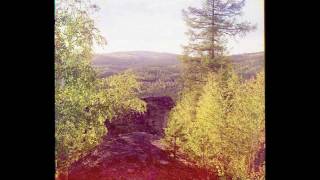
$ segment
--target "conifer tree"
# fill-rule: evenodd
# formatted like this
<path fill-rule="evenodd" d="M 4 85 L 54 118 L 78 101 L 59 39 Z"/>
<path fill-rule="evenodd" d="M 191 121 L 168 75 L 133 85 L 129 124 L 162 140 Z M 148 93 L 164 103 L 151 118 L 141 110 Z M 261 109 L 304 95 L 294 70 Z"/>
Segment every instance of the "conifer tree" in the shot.
<path fill-rule="evenodd" d="M 200 8 L 190 7 L 186 10 L 183 10 L 184 17 L 186 22 L 189 27 L 189 31 L 186 33 L 189 37 L 189 43 L 185 47 L 185 54 L 189 56 L 194 56 L 201 57 L 205 56 L 209 59 L 212 60 L 219 56 L 223 55 L 225 48 L 226 38 L 230 37 L 234 37 L 240 35 L 244 35 L 248 32 L 254 28 L 250 23 L 243 21 L 241 22 L 239 19 L 242 9 L 245 4 L 245 0 L 204 0 Z"/>
<path fill-rule="evenodd" d="M 182 56 L 183 68 L 184 75 L 182 79 L 184 86 L 188 88 L 194 84 L 204 84 L 208 72 L 216 72 L 220 69 L 230 65 L 229 59 L 225 57 L 226 44 L 229 38 L 234 38 L 243 36 L 247 33 L 256 28 L 248 22 L 239 20 L 242 13 L 242 9 L 245 4 L 245 0 L 202 0 L 202 6 L 198 8 L 194 7 L 190 7 L 182 12 L 186 23 L 189 28 L 188 32 L 186 33 L 189 38 L 188 44 L 184 46 L 184 56 Z"/>

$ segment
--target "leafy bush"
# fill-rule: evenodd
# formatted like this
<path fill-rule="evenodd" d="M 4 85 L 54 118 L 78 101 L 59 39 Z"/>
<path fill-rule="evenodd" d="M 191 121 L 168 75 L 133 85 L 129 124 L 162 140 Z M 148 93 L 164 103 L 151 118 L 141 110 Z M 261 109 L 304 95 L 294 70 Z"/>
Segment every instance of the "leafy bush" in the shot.
<path fill-rule="evenodd" d="M 256 78 L 243 82 L 231 70 L 222 70 L 217 73 L 209 73 L 206 82 L 201 89 L 191 89 L 188 93 L 184 93 L 180 100 L 172 111 L 170 115 L 165 137 L 166 142 L 173 142 L 173 140 L 184 140 L 177 143 L 167 143 L 176 150 L 179 149 L 197 162 L 199 166 L 209 169 L 214 169 L 221 175 L 230 175 L 235 178 L 246 179 L 255 179 L 264 177 L 264 168 L 263 163 L 258 165 L 254 163 L 262 144 L 264 144 L 264 124 L 265 120 L 264 107 L 264 76 L 263 72 L 259 73 Z M 195 94 L 201 94 L 196 98 Z"/>
<path fill-rule="evenodd" d="M 99 143 L 106 132 L 104 124 L 105 119 L 111 119 L 127 111 L 132 110 L 140 112 L 145 111 L 146 107 L 145 102 L 139 99 L 140 84 L 133 73 L 127 72 L 112 76 L 106 79 L 98 79 L 96 70 L 92 66 L 90 62 L 92 55 L 92 48 L 94 43 L 105 44 L 105 40 L 100 34 L 90 16 L 91 7 L 95 7 L 85 0 L 75 1 L 57 1 L 55 32 L 55 125 L 56 129 L 55 133 L 56 143 L 56 164 L 58 172 L 66 171 L 71 164 Z"/>

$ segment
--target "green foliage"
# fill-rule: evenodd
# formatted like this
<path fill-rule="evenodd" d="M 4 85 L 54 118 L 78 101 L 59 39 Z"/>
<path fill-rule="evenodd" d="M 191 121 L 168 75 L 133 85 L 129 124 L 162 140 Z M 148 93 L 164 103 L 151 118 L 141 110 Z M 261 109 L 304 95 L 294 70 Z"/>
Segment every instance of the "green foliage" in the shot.
<path fill-rule="evenodd" d="M 224 53 L 227 36 L 233 37 L 238 36 L 242 36 L 254 28 L 250 23 L 246 22 L 240 22 L 239 18 L 241 14 L 245 1 L 243 0 L 233 0 L 229 1 L 221 0 L 203 0 L 202 6 L 200 8 L 190 7 L 183 11 L 185 21 L 189 28 L 189 30 L 187 33 L 189 40 L 188 44 L 184 47 L 186 55 L 190 56 L 203 57 L 207 57 L 211 60 L 213 60 L 217 57 L 222 56 Z"/>
<path fill-rule="evenodd" d="M 209 69 L 206 63 L 199 58 L 192 58 L 185 56 L 182 59 L 181 57 L 182 65 L 182 71 L 181 82 L 183 86 L 184 90 L 200 89 L 206 81 L 206 75 L 209 71 Z"/>
<path fill-rule="evenodd" d="M 91 86 L 85 86 L 80 82 L 70 85 L 66 85 L 62 88 L 56 89 L 56 141 L 57 159 L 61 161 L 62 164 L 57 164 L 60 166 L 68 166 L 63 163 L 69 163 L 76 159 L 86 151 L 98 144 L 106 131 L 104 124 L 105 119 L 111 119 L 129 110 L 134 110 L 142 113 L 145 109 L 145 103 L 137 97 L 139 86 L 139 84 L 131 73 L 124 73 L 119 75 L 114 75 L 107 79 L 96 80 Z"/>
<path fill-rule="evenodd" d="M 216 170 L 221 175 L 230 175 L 234 178 L 245 179 L 251 179 L 264 176 L 264 171 L 255 172 L 255 167 L 254 160 L 264 141 L 264 76 L 261 72 L 255 79 L 251 79 L 247 81 L 238 78 L 231 66 L 229 59 L 224 57 L 225 49 L 226 37 L 230 36 L 234 37 L 243 35 L 255 28 L 247 22 L 239 22 L 239 17 L 245 1 L 239 0 L 232 1 L 214 0 L 205 0 L 200 8 L 189 7 L 188 9 L 183 11 L 189 30 L 187 34 L 189 37 L 189 43 L 184 48 L 185 52 L 181 59 L 183 63 L 182 79 L 183 91 L 181 98 L 173 109 L 169 117 L 168 126 L 166 130 L 165 140 L 172 146 L 175 151 L 179 148 L 202 167 Z"/>
<path fill-rule="evenodd" d="M 232 69 L 232 64 L 229 58 L 225 57 L 215 57 L 214 61 L 205 56 L 203 57 L 194 57 L 182 56 L 181 60 L 182 64 L 182 68 L 181 83 L 185 91 L 186 90 L 196 90 L 194 89 L 200 90 L 206 84 L 208 79 L 207 77 L 209 73 L 222 71 L 225 69 L 229 70 Z"/>
<path fill-rule="evenodd" d="M 178 80 L 180 76 L 180 71 L 176 66 L 172 66 L 158 67 L 154 67 L 142 68 L 138 68 L 133 71 L 137 74 L 137 75 L 140 82 L 142 83 L 141 94 L 142 97 L 159 96 L 169 96 L 173 99 L 176 99 L 178 93 L 181 88 L 181 86 L 178 81 Z"/>
<path fill-rule="evenodd" d="M 58 87 L 70 84 L 75 84 L 77 80 L 90 87 L 96 77 L 96 73 L 90 63 L 90 60 L 92 56 L 93 44 L 104 45 L 106 44 L 106 40 L 100 34 L 91 17 L 89 12 L 92 10 L 93 5 L 88 4 L 90 1 L 82 0 L 74 2 L 70 0 L 59 0 L 56 2 L 55 25 L 55 85 Z"/>
<path fill-rule="evenodd" d="M 208 81 L 204 86 L 196 108 L 196 116 L 195 120 L 192 125 L 194 128 L 189 135 L 189 139 L 191 148 L 196 156 L 200 158 L 203 166 L 206 166 L 208 160 L 213 156 L 217 154 L 219 145 L 217 147 L 219 136 L 219 126 L 221 126 L 219 123 L 220 120 L 223 119 L 223 110 L 220 105 L 222 100 L 219 90 L 218 84 L 216 78 L 211 74 L 209 74 Z"/>
<path fill-rule="evenodd" d="M 182 151 L 197 162 L 201 166 L 210 169 L 214 169 L 221 175 L 231 175 L 235 178 L 246 179 L 253 179 L 264 176 L 264 168 L 261 163 L 259 173 L 254 170 L 256 165 L 254 162 L 258 152 L 264 142 L 264 124 L 265 120 L 264 107 L 264 76 L 263 72 L 259 73 L 256 78 L 243 82 L 240 80 L 232 70 L 223 69 L 216 73 L 209 73 L 207 77 L 206 83 L 202 86 L 202 90 L 193 89 L 183 95 L 182 100 L 178 101 L 176 107 L 172 110 L 167 129 L 165 139 L 179 138 L 184 140 L 178 144 Z M 199 98 L 192 98 L 192 94 L 200 94 Z M 189 121 L 183 121 L 180 119 L 185 119 L 189 117 Z M 185 101 L 191 98 L 193 102 Z"/>
<path fill-rule="evenodd" d="M 133 73 L 127 72 L 112 76 L 106 79 L 99 79 L 95 70 L 92 66 L 90 62 L 92 55 L 92 48 L 94 43 L 105 44 L 105 40 L 100 34 L 90 16 L 91 7 L 96 7 L 88 3 L 90 1 L 81 0 L 79 1 L 58 1 L 56 10 L 55 39 L 55 85 L 55 125 L 56 129 L 55 133 L 56 143 L 56 160 L 58 171 L 65 171 L 69 166 L 73 162 L 83 155 L 99 143 L 106 132 L 104 123 L 105 119 L 111 119 L 129 110 L 141 112 L 145 111 L 147 105 L 137 97 L 140 89 L 140 84 Z"/>
<path fill-rule="evenodd" d="M 172 151 L 174 155 L 175 156 L 177 152 L 184 144 L 188 134 L 190 127 L 191 129 L 190 125 L 192 121 L 195 117 L 195 109 L 193 108 L 194 104 L 194 102 L 198 100 L 197 99 L 199 95 L 196 93 L 191 91 L 189 92 L 183 92 L 180 99 L 178 100 L 177 104 L 171 111 L 169 115 L 169 120 L 167 126 L 165 130 L 165 137 L 164 141 L 168 144 Z"/>
<path fill-rule="evenodd" d="M 104 58 L 99 55 L 94 58 L 93 64 L 102 71 L 98 74 L 100 78 L 109 76 L 131 68 L 138 76 L 138 80 L 142 83 L 140 97 L 161 96 L 169 96 L 176 101 L 179 93 L 182 89 L 182 85 L 186 87 L 204 83 L 206 77 L 207 71 L 217 71 L 228 66 L 228 63 L 234 67 L 236 72 L 241 78 L 248 79 L 256 75 L 260 71 L 264 64 L 264 53 L 248 53 L 250 54 L 236 55 L 220 59 L 214 62 L 208 60 L 208 58 L 204 58 L 204 61 L 192 61 L 192 58 L 184 56 L 180 56 L 177 58 L 181 58 L 181 63 L 168 65 L 168 60 L 165 56 L 163 59 L 159 59 L 160 63 L 155 65 L 151 64 L 145 69 L 145 63 L 139 61 L 142 60 L 138 58 L 130 59 L 135 62 L 134 66 L 128 62 L 132 62 L 126 59 L 129 56 L 124 56 L 116 60 L 111 58 Z M 198 65 L 204 66 L 198 68 Z M 198 89 L 202 89 L 200 85 Z M 129 53 L 124 53 L 125 55 Z M 199 75 L 201 73 L 204 75 Z"/>

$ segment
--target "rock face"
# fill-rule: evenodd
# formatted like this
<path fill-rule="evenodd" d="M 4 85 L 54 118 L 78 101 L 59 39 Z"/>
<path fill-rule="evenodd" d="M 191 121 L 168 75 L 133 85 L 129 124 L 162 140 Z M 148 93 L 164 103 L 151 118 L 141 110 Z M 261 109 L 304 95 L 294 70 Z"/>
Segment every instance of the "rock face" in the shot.
<path fill-rule="evenodd" d="M 147 108 L 147 112 L 143 114 L 139 114 L 131 112 L 121 118 L 114 119 L 111 123 L 107 121 L 108 133 L 100 144 L 84 157 L 77 161 L 70 167 L 69 172 L 68 180 L 111 180 L 115 179 L 134 180 L 183 179 L 211 179 L 213 180 L 218 178 L 213 174 L 209 174 L 202 170 L 184 162 L 173 159 L 161 144 L 160 139 L 163 134 L 163 129 L 166 124 L 168 111 L 175 105 L 170 97 L 151 97 L 143 99 L 148 103 Z"/>
<path fill-rule="evenodd" d="M 147 103 L 147 111 L 142 114 L 134 112 L 129 112 L 118 118 L 110 121 L 106 119 L 106 125 L 108 129 L 108 135 L 113 136 L 119 134 L 135 132 L 145 132 L 162 137 L 164 134 L 164 129 L 166 126 L 168 113 L 174 105 L 173 100 L 169 97 L 166 96 L 162 97 L 150 97 L 142 99 Z"/>
<path fill-rule="evenodd" d="M 179 161 L 172 159 L 166 151 L 162 147 L 158 145 L 157 140 L 158 137 L 145 132 L 134 132 L 130 133 L 117 135 L 113 137 L 106 137 L 102 143 L 89 154 L 72 165 L 69 172 L 69 180 L 114 180 L 123 179 L 127 180 L 136 179 L 142 180 L 181 179 L 191 180 L 200 179 L 207 179 L 205 173 L 201 170 L 195 167 L 190 166 Z M 210 175 L 210 179 L 216 179 L 215 175 Z"/>

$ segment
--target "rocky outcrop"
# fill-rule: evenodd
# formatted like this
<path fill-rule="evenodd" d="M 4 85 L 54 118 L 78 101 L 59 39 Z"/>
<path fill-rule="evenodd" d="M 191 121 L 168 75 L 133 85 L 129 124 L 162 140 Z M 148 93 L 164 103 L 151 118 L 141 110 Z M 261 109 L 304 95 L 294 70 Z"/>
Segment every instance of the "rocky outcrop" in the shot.
<path fill-rule="evenodd" d="M 108 129 L 108 136 L 112 136 L 125 133 L 138 132 L 145 132 L 162 137 L 164 134 L 164 129 L 166 126 L 168 115 L 169 112 L 174 105 L 173 100 L 169 97 L 166 96 L 162 97 L 150 97 L 142 99 L 147 103 L 147 110 L 145 113 L 129 112 L 115 119 L 111 120 L 106 120 L 106 125 Z"/>
<path fill-rule="evenodd" d="M 69 172 L 68 180 L 123 180 L 158 180 L 182 179 L 186 180 L 207 179 L 218 179 L 215 175 L 200 169 L 185 161 L 173 159 L 162 145 L 160 139 L 163 135 L 167 120 L 167 116 L 170 110 L 175 105 L 170 97 L 150 97 L 144 99 L 147 103 L 147 112 L 141 114 L 133 112 L 128 113 L 124 116 L 111 121 L 105 121 L 108 128 L 108 133 L 100 144 L 85 156 L 76 162 L 70 167 Z"/>
<path fill-rule="evenodd" d="M 74 164 L 70 169 L 69 176 L 69 180 L 105 180 L 122 179 L 126 180 L 137 179 L 141 180 L 172 179 L 183 179 L 188 180 L 205 179 L 206 174 L 202 170 L 173 159 L 169 155 L 169 154 L 161 145 L 157 139 L 157 136 L 149 134 L 145 132 L 132 132 L 134 133 L 122 134 L 111 137 L 106 137 L 102 143 L 89 154 Z M 210 179 L 216 179 L 216 177 L 211 174 Z"/>

